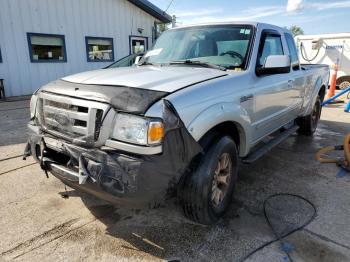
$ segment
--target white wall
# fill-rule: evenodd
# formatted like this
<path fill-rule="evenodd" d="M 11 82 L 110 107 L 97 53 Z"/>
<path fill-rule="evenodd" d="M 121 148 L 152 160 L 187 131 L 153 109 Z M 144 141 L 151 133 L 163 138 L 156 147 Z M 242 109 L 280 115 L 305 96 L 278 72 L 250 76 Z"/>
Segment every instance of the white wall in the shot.
<path fill-rule="evenodd" d="M 61 77 L 78 72 L 101 68 L 111 63 L 109 62 L 87 62 L 85 40 L 85 36 L 112 37 L 114 42 L 114 56 L 115 60 L 129 54 L 129 35 L 140 35 L 136 28 L 144 28 L 142 35 L 148 37 L 148 46 L 152 46 L 152 28 L 156 19 L 126 0 L 0 0 L 0 47 L 3 61 L 0 65 L 0 77 L 5 79 L 6 96 L 28 95 L 44 84 Z M 31 63 L 30 61 L 27 38 L 27 32 L 57 34 L 65 35 L 67 58 L 67 63 Z"/>
<path fill-rule="evenodd" d="M 344 33 L 342 34 L 335 34 L 313 35 L 304 35 L 296 37 L 296 41 L 299 47 L 299 55 L 301 63 L 324 64 L 329 65 L 332 70 L 335 63 L 336 65 L 337 59 L 340 59 L 340 67 L 338 73 L 338 78 L 342 76 L 350 76 L 350 33 Z M 319 51 L 312 49 L 312 41 L 315 39 L 321 39 L 321 46 Z M 303 43 L 303 49 L 300 48 L 301 43 Z M 308 60 L 303 59 L 303 55 L 307 59 Z M 302 56 L 301 51 L 304 51 Z M 312 61 L 306 61 L 312 59 Z"/>

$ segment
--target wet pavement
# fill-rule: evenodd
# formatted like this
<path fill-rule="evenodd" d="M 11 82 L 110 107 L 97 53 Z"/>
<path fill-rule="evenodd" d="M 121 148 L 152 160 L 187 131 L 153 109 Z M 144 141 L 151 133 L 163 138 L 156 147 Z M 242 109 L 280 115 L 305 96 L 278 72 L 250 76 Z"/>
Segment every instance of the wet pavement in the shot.
<path fill-rule="evenodd" d="M 334 165 L 322 165 L 314 160 L 314 154 L 320 148 L 328 145 L 341 144 L 344 134 L 350 131 L 350 115 L 343 112 L 343 105 L 330 106 L 324 109 L 321 123 L 317 132 L 313 138 L 294 135 L 252 165 L 241 167 L 232 205 L 223 219 L 216 226 L 208 227 L 195 224 L 183 217 L 175 200 L 171 199 L 158 209 L 134 210 L 115 206 L 83 193 L 67 188 L 58 180 L 51 176 L 48 180 L 38 166 L 30 157 L 25 162 L 18 156 L 23 152 L 26 126 L 29 116 L 28 101 L 0 103 L 0 239 L 0 260 L 39 261 L 156 261 L 160 260 L 195 261 L 238 261 L 260 246 L 276 238 L 266 222 L 263 212 L 263 203 L 271 194 L 284 193 L 300 195 L 311 201 L 317 209 L 316 217 L 309 225 L 285 238 L 283 242 L 288 245 L 290 258 L 294 261 L 350 261 L 350 175 L 343 177 L 337 177 L 338 168 Z M 281 242 L 277 241 L 252 255 L 245 261 L 288 261 L 288 257 L 281 247 Z M 300 220 L 308 214 L 300 207 Z"/>

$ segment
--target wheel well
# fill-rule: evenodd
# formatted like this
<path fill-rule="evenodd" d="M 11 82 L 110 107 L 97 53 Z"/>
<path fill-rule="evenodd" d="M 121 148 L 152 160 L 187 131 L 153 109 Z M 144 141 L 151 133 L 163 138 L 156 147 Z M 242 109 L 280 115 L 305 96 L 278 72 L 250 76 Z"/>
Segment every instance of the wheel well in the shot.
<path fill-rule="evenodd" d="M 326 91 L 326 87 L 323 85 L 320 90 L 318 94 L 319 95 L 322 102 L 323 102 L 325 97 Z"/>
<path fill-rule="evenodd" d="M 238 126 L 240 125 L 234 122 L 227 121 L 219 124 L 210 129 L 199 141 L 200 145 L 205 149 L 216 140 L 223 136 L 224 135 L 230 136 L 234 141 L 236 144 L 238 150 L 241 142 L 239 129 Z"/>

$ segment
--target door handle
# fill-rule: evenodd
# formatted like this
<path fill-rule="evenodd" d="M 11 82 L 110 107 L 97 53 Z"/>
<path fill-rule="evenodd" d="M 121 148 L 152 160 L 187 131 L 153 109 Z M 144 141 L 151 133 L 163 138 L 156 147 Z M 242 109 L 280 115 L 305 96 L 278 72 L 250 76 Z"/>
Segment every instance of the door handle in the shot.
<path fill-rule="evenodd" d="M 253 94 L 248 94 L 250 95 L 242 96 L 240 99 L 240 103 L 247 102 L 245 101 L 251 100 L 255 97 L 254 96 Z"/>

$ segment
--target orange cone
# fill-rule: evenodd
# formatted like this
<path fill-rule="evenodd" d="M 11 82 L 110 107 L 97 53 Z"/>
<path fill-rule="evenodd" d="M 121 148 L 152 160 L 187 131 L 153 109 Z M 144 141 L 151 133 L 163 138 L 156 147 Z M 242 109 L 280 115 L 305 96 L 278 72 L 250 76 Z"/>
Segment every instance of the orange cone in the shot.
<path fill-rule="evenodd" d="M 335 95 L 336 85 L 337 76 L 338 70 L 338 64 L 335 64 L 334 67 L 333 73 L 331 77 L 330 87 L 326 97 L 326 99 L 328 99 L 334 96 Z"/>

